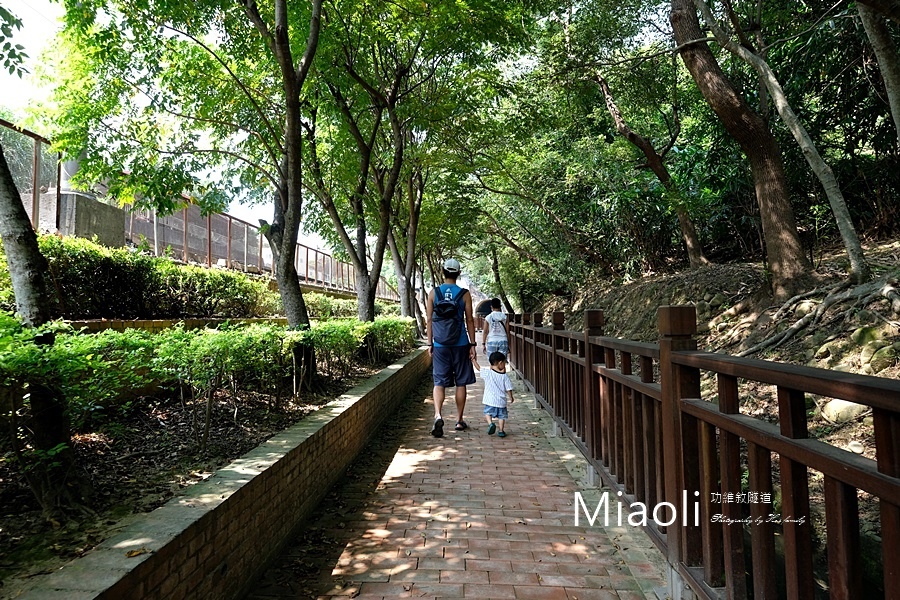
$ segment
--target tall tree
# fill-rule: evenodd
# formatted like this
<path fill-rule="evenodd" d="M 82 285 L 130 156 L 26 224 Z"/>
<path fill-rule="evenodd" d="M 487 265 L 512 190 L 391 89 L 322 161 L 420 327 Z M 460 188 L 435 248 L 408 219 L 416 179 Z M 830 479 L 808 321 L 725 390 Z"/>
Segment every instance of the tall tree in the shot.
<path fill-rule="evenodd" d="M 692 0 L 672 0 L 670 18 L 681 57 L 701 92 L 728 132 L 733 137 L 747 157 L 753 175 L 766 249 L 766 256 L 772 279 L 773 294 L 777 298 L 788 298 L 810 272 L 812 267 L 804 251 L 798 235 L 794 213 L 787 194 L 787 182 L 780 148 L 764 119 L 749 106 L 725 75 L 706 42 Z"/>
<path fill-rule="evenodd" d="M 389 233 L 389 245 L 395 268 L 401 307 L 401 315 L 417 318 L 417 305 L 415 293 L 417 240 L 423 200 L 427 179 L 427 173 L 423 173 L 423 166 L 416 163 L 407 175 L 405 190 L 399 195 L 404 207 L 393 210 L 394 224 Z M 424 335 L 424 322 L 419 322 L 420 334 Z"/>
<path fill-rule="evenodd" d="M 5 157 L 4 148 L 0 145 L 0 236 L 6 256 L 12 285 L 16 301 L 17 312 L 28 327 L 38 327 L 52 320 L 52 298 L 47 282 L 49 271 L 46 258 L 40 252 L 36 235 L 16 187 Z"/>
<path fill-rule="evenodd" d="M 689 210 L 665 164 L 666 156 L 678 141 L 680 125 L 677 70 L 671 62 L 643 60 L 649 34 L 647 26 L 652 9 L 650 3 L 637 0 L 615 5 L 605 0 L 578 0 L 569 4 L 559 17 L 556 27 L 547 27 L 542 47 L 542 60 L 550 65 L 555 80 L 565 82 L 574 76 L 598 83 L 603 94 L 597 98 L 606 107 L 613 121 L 613 130 L 630 142 L 642 155 L 640 168 L 649 168 L 657 177 L 665 190 L 664 200 L 677 218 L 691 267 L 696 268 L 708 262 L 706 258 Z M 611 82 L 619 81 L 624 89 L 633 79 L 641 79 L 643 85 L 631 87 L 632 94 L 642 106 L 643 120 L 637 111 L 626 120 L 622 104 L 616 101 Z M 663 139 L 656 148 L 653 139 L 654 129 L 666 131 L 654 137 Z M 632 61 L 621 59 L 624 55 L 633 57 Z"/>
<path fill-rule="evenodd" d="M 857 6 L 860 17 L 868 38 L 875 53 L 880 69 L 888 98 L 889 105 L 898 139 L 898 149 L 900 149 L 900 57 L 891 34 L 883 17 L 874 10 L 858 2 Z"/>
<path fill-rule="evenodd" d="M 643 153 L 647 165 L 663 186 L 668 194 L 677 216 L 691 267 L 697 268 L 709 262 L 704 254 L 696 229 L 674 181 L 664 161 L 665 156 L 675 143 L 680 127 L 676 128 L 667 145 L 661 151 L 657 151 L 652 142 L 631 128 L 618 106 L 606 80 L 598 70 L 595 74 L 595 78 L 600 86 L 606 101 L 607 108 L 614 122 L 617 131 Z"/>
<path fill-rule="evenodd" d="M 138 3 L 115 0 L 100 0 L 87 5 L 75 0 L 66 0 L 65 57 L 58 66 L 59 76 L 56 144 L 70 156 L 83 156 L 78 179 L 85 185 L 101 181 L 109 185 L 109 193 L 124 203 L 135 202 L 151 206 L 163 214 L 176 209 L 184 193 L 208 210 L 222 208 L 228 199 L 273 203 L 273 224 L 262 223 L 276 263 L 276 275 L 288 322 L 293 328 L 310 324 L 293 261 L 303 209 L 301 95 L 317 49 L 321 24 L 322 0 L 225 3 L 209 0 L 188 3 L 160 0 Z"/>
<path fill-rule="evenodd" d="M 84 496 L 90 495 L 90 486 L 77 475 L 65 400 L 43 383 L 37 383 L 29 388 L 27 397 L 31 412 L 30 426 L 32 447 L 38 459 L 34 465 L 22 465 L 23 471 L 30 472 L 28 479 L 47 519 L 61 518 L 64 510 L 81 503 Z M 49 270 L 47 261 L 40 251 L 36 234 L 29 219 L 6 159 L 3 147 L 0 144 L 0 234 L 16 301 L 16 311 L 28 328 L 36 328 L 48 323 L 52 317 L 52 297 L 48 286 Z M 5 39 L 11 36 L 11 30 L 21 28 L 21 21 L 0 6 L 0 42 L 6 42 L 0 53 L 0 58 L 11 73 L 23 74 L 22 61 L 25 56 L 22 46 L 14 46 Z M 33 339 L 43 348 L 54 343 L 53 334 L 43 334 Z M 12 439 L 13 448 L 18 446 L 18 439 Z M 21 433 L 17 430 L 11 433 L 17 437 Z"/>
<path fill-rule="evenodd" d="M 330 219 L 330 225 L 355 267 L 360 319 L 374 319 L 374 283 L 380 275 L 393 221 L 396 198 L 403 188 L 401 181 L 413 141 L 430 135 L 444 117 L 434 106 L 443 106 L 451 88 L 460 84 L 466 70 L 495 59 L 492 53 L 518 45 L 523 33 L 523 24 L 530 21 L 529 7 L 516 1 L 490 2 L 479 0 L 462 5 L 448 0 L 427 4 L 409 0 L 387 3 L 346 0 L 331 14 L 337 23 L 317 72 L 319 84 L 316 94 L 310 98 L 316 118 L 307 124 L 307 141 L 310 157 L 310 187 Z M 415 255 L 414 245 L 406 254 Z"/>
<path fill-rule="evenodd" d="M 824 188 L 841 236 L 850 264 L 850 277 L 856 283 L 864 282 L 870 278 L 871 273 L 843 195 L 832 170 L 823 160 L 810 136 L 797 117 L 790 105 L 779 82 L 766 61 L 744 45 L 736 43 L 717 22 L 711 10 L 704 0 L 693 0 L 719 43 L 730 52 L 754 68 L 771 96 L 782 120 L 795 138 L 810 166 Z"/>

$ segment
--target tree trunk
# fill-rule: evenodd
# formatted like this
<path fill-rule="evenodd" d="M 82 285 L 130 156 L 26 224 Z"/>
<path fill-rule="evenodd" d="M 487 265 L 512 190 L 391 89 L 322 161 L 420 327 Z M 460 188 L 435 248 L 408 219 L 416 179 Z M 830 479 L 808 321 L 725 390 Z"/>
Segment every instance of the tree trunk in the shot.
<path fill-rule="evenodd" d="M 395 233 L 389 233 L 388 242 L 392 257 L 394 266 L 395 274 L 398 284 L 398 294 L 400 298 L 401 312 L 401 316 L 414 316 L 414 311 L 413 306 L 410 300 L 411 297 L 409 293 L 410 283 L 406 276 L 406 269 L 397 243 Z"/>
<path fill-rule="evenodd" d="M 821 157 L 808 133 L 802 125 L 790 106 L 779 82 L 766 62 L 746 48 L 735 43 L 717 24 L 709 7 L 704 0 L 694 0 L 706 22 L 721 45 L 755 69 L 766 86 L 784 123 L 791 132 L 801 149 L 808 163 L 824 188 L 833 213 L 850 263 L 850 275 L 853 282 L 860 283 L 869 279 L 871 274 L 844 198 L 832 170 Z"/>
<path fill-rule="evenodd" d="M 900 58 L 886 23 L 880 15 L 870 8 L 858 2 L 857 7 L 864 27 L 877 59 L 885 86 L 894 123 L 898 138 L 898 148 L 900 148 Z"/>
<path fill-rule="evenodd" d="M 398 285 L 401 307 L 401 315 L 416 318 L 416 302 L 415 289 L 417 242 L 418 229 L 424 192 L 425 180 L 420 165 L 416 165 L 413 172 L 406 180 L 406 189 L 408 216 L 408 221 L 405 227 L 398 226 L 396 231 L 392 228 L 388 233 L 388 243 L 393 259 Z M 424 336 L 424 328 L 417 328 L 419 334 Z"/>
<path fill-rule="evenodd" d="M 491 246 L 492 271 L 498 291 L 498 296 L 506 307 L 507 313 L 513 314 L 514 310 L 508 298 L 500 276 L 499 265 L 496 248 Z"/>
<path fill-rule="evenodd" d="M 358 306 L 358 319 L 363 322 L 368 321 L 373 321 L 375 316 L 374 302 L 377 289 L 376 285 L 373 285 L 372 278 L 365 269 L 356 268 L 356 287 Z"/>
<path fill-rule="evenodd" d="M 16 309 L 26 325 L 37 327 L 52 319 L 51 301 L 47 280 L 49 269 L 46 259 L 40 252 L 36 235 L 14 182 L 3 152 L 0 145 L 0 236 L 6 254 L 11 281 L 16 301 Z"/>
<path fill-rule="evenodd" d="M 773 290 L 776 299 L 789 298 L 813 269 L 800 242 L 793 211 L 788 198 L 786 178 L 782 157 L 777 142 L 762 118 L 750 108 L 725 75 L 705 42 L 688 43 L 703 38 L 693 0 L 672 0 L 670 18 L 678 45 L 683 47 L 679 53 L 701 92 L 728 132 L 737 142 L 748 159 L 755 185 Z"/>
<path fill-rule="evenodd" d="M 657 151 L 650 141 L 633 130 L 627 123 L 613 97 L 607 82 L 598 71 L 596 77 L 606 100 L 608 110 L 614 121 L 618 132 L 643 153 L 649 167 L 662 184 L 667 193 L 669 202 L 675 209 L 688 256 L 690 267 L 695 269 L 709 263 L 703 252 L 702 246 L 693 223 L 661 155 Z"/>
<path fill-rule="evenodd" d="M 426 306 L 428 294 L 426 291 L 426 284 L 424 268 L 422 257 L 424 254 L 420 252 L 420 260 L 417 262 L 416 266 L 418 273 L 418 278 L 421 283 L 421 287 L 419 295 L 416 298 L 417 317 L 419 321 L 420 329 L 422 332 L 426 332 L 426 322 L 425 315 L 427 311 Z"/>
<path fill-rule="evenodd" d="M 884 16 L 892 20 L 896 23 L 900 24 L 900 0 L 858 0 L 857 5 L 863 5 Z"/>
<path fill-rule="evenodd" d="M 58 517 L 63 509 L 78 505 L 91 492 L 88 483 L 77 475 L 75 465 L 65 401 L 56 391 L 37 383 L 29 388 L 31 444 L 36 458 L 34 464 L 21 466 L 32 470 L 29 483 L 47 518 Z M 37 239 L 11 175 L 3 150 L 0 145 L 0 238 L 3 244 L 16 302 L 17 312 L 28 327 L 36 327 L 51 321 L 51 302 L 47 284 L 49 267 L 45 257 L 40 252 Z M 53 344 L 53 336 L 44 335 L 42 339 L 43 344 Z M 18 447 L 16 439 L 11 441 Z"/>
<path fill-rule="evenodd" d="M 288 322 L 290 328 L 308 327 L 310 322 L 294 262 L 302 209 L 302 165 L 303 121 L 301 112 L 300 95 L 318 48 L 321 20 L 322 0 L 312 0 L 309 31 L 305 47 L 297 65 L 295 65 L 288 25 L 288 6 L 286 0 L 275 0 L 274 5 L 274 30 L 270 29 L 263 19 L 255 2 L 243 4 L 247 15 L 274 55 L 279 66 L 285 102 L 284 151 L 280 168 L 279 186 L 274 198 L 274 223 L 265 233 L 271 247 L 276 267 L 276 279 Z M 299 357 L 306 369 L 302 369 L 308 387 L 315 375 L 315 357 L 312 347 L 294 348 L 295 363 Z"/>

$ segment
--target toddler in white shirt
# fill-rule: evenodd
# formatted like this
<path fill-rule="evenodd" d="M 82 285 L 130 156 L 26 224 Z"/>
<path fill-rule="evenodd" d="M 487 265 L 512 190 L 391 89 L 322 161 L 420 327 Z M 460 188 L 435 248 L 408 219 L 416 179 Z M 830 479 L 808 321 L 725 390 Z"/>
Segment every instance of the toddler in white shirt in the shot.
<path fill-rule="evenodd" d="M 484 388 L 483 402 L 485 419 L 488 424 L 487 434 L 491 435 L 497 432 L 498 437 L 506 437 L 505 423 L 508 418 L 507 403 L 514 403 L 512 392 L 513 386 L 509 377 L 506 373 L 506 355 L 501 352 L 492 352 L 489 357 L 490 367 L 480 368 L 480 374 L 483 380 Z M 477 362 L 473 361 L 475 368 L 479 369 Z M 496 417 L 497 423 L 493 423 Z"/>

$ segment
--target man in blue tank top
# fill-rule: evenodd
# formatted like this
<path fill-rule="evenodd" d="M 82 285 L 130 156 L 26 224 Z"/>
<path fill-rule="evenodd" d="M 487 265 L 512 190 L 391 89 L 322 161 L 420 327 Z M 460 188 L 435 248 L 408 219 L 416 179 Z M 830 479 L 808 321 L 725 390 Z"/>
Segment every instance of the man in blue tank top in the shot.
<path fill-rule="evenodd" d="M 459 287 L 456 283 L 461 271 L 460 263 L 456 259 L 450 258 L 443 263 L 444 284 L 430 291 L 426 305 L 427 321 L 426 334 L 430 353 L 433 360 L 433 375 L 434 385 L 433 394 L 435 411 L 433 428 L 431 432 L 434 437 L 442 437 L 444 423 L 441 412 L 445 398 L 445 388 L 456 386 L 455 397 L 457 408 L 457 421 L 455 429 L 461 431 L 469 428 L 463 419 L 467 395 L 466 386 L 475 383 L 475 374 L 471 362 L 476 359 L 475 329 L 471 296 L 466 289 Z M 458 310 L 456 317 L 460 322 L 458 339 L 453 343 L 439 343 L 433 336 L 435 325 L 435 303 L 441 301 L 453 300 L 457 302 Z"/>

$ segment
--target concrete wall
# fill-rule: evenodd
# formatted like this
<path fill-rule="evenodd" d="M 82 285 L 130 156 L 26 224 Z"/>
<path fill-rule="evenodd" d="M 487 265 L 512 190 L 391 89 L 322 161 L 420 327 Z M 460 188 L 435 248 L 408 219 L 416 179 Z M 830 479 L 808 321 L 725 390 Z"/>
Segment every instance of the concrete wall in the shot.
<path fill-rule="evenodd" d="M 226 600 L 241 598 L 259 575 L 368 442 L 373 433 L 415 387 L 432 364 L 425 350 L 418 350 L 288 429 L 277 435 L 223 469 L 204 482 L 191 487 L 185 496 L 177 497 L 127 527 L 83 557 L 72 562 L 42 580 L 19 598 L 72 600 L 113 599 L 177 600 L 181 599 Z"/>
<path fill-rule="evenodd" d="M 124 219 L 124 210 L 119 208 L 102 203 L 86 195 L 76 192 L 63 192 L 60 199 L 60 217 L 59 230 L 64 235 L 71 235 L 90 239 L 96 235 L 100 244 L 110 247 L 121 247 L 125 245 Z"/>
<path fill-rule="evenodd" d="M 39 232 L 53 232 L 90 239 L 96 235 L 100 243 L 109 247 L 122 247 L 125 243 L 125 232 L 124 228 L 125 210 L 99 202 L 90 196 L 80 192 L 64 191 L 60 194 L 59 205 L 59 220 L 57 229 L 57 196 L 55 189 L 41 194 L 39 213 Z M 29 194 L 21 197 L 29 218 L 32 219 L 32 198 Z"/>
<path fill-rule="evenodd" d="M 57 231 L 56 220 L 57 199 L 55 189 L 50 191 L 42 193 L 40 197 L 39 216 L 39 231 L 44 232 L 53 232 Z M 32 198 L 30 193 L 21 195 L 23 204 L 30 220 L 32 219 Z"/>

